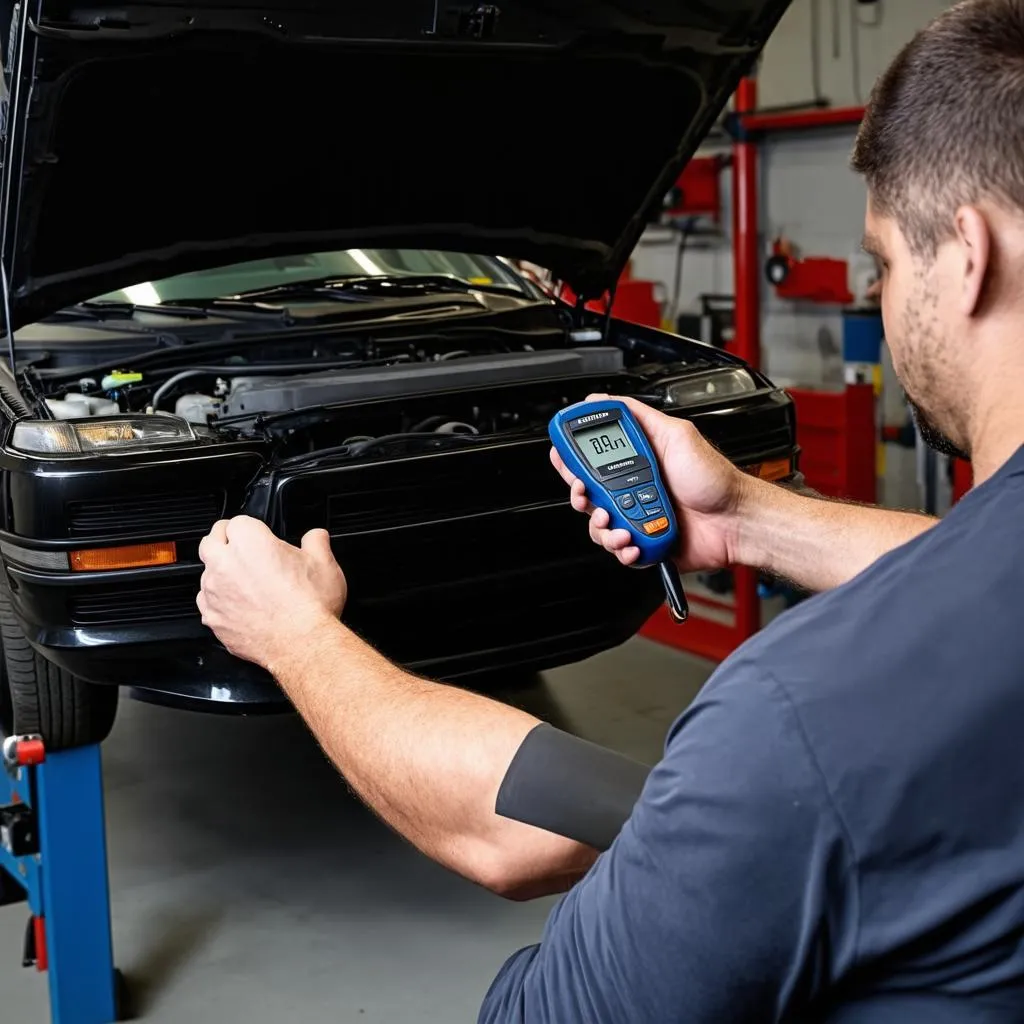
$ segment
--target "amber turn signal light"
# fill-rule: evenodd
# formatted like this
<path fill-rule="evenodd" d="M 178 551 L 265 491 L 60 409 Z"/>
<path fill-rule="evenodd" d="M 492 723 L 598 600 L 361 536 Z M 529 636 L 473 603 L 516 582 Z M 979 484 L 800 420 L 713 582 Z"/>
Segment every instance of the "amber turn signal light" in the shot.
<path fill-rule="evenodd" d="M 768 481 L 780 480 L 791 474 L 790 458 L 780 458 L 746 467 L 745 471 L 749 474 Z"/>
<path fill-rule="evenodd" d="M 73 571 L 98 571 L 145 567 L 173 564 L 177 561 L 175 541 L 126 546 L 72 551 L 70 555 L 70 566 Z"/>

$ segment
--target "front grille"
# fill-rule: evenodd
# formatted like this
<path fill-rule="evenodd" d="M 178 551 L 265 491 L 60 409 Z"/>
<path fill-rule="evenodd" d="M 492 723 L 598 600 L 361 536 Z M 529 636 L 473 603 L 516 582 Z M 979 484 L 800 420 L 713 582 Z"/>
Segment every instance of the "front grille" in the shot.
<path fill-rule="evenodd" d="M 149 583 L 144 585 L 104 586 L 74 594 L 69 603 L 69 613 L 72 624 L 82 626 L 120 626 L 177 619 L 199 615 L 195 602 L 198 588 L 195 584 L 176 584 L 159 586 Z"/>
<path fill-rule="evenodd" d="M 114 497 L 72 502 L 67 505 L 67 516 L 69 537 L 119 537 L 146 534 L 161 534 L 172 536 L 194 533 L 205 533 L 222 515 L 225 500 L 223 493 L 174 493 L 129 497 Z"/>
<path fill-rule="evenodd" d="M 716 422 L 712 417 L 704 417 L 695 421 L 706 438 L 735 463 L 743 465 L 758 461 L 771 454 L 782 453 L 792 450 L 794 443 L 794 429 L 789 417 L 781 415 L 782 410 L 770 416 L 766 414 L 756 419 L 752 418 L 748 429 L 737 429 L 737 424 L 725 417 Z"/>
<path fill-rule="evenodd" d="M 544 446 L 532 445 L 512 445 L 485 453 L 459 453 L 462 457 L 413 461 L 361 476 L 352 475 L 343 493 L 329 494 L 327 501 L 327 529 L 336 537 L 408 525 L 458 519 L 479 514 L 567 503 L 566 487 L 549 465 Z"/>

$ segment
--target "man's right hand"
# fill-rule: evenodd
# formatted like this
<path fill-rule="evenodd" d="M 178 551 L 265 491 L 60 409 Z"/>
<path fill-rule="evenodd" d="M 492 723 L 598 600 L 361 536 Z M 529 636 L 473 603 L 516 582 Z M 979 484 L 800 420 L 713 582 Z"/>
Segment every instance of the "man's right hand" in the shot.
<path fill-rule="evenodd" d="M 640 402 L 627 398 L 620 398 L 633 412 L 650 441 L 658 461 L 663 481 L 672 498 L 681 532 L 681 550 L 677 562 L 683 572 L 724 568 L 738 560 L 739 526 L 742 507 L 755 481 L 736 467 L 710 444 L 688 420 L 670 417 Z M 622 564 L 631 565 L 639 558 L 639 549 L 632 545 L 629 532 L 624 529 L 609 529 L 610 517 L 605 510 L 594 507 L 587 498 L 583 483 L 575 478 L 552 447 L 550 460 L 571 488 L 571 503 L 576 510 L 590 515 L 590 533 L 593 540 L 617 557 Z M 608 395 L 590 395 L 588 401 L 606 399 Z"/>

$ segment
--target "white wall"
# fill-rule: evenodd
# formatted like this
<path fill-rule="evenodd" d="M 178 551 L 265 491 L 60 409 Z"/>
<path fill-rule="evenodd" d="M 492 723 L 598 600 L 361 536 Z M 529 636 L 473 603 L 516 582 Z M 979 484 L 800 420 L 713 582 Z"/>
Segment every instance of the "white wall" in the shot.
<path fill-rule="evenodd" d="M 758 74 L 761 106 L 801 103 L 814 99 L 813 55 L 817 50 L 820 95 L 829 99 L 834 106 L 862 105 L 872 84 L 905 42 L 934 16 L 950 5 L 949 0 L 880 0 L 872 5 L 862 5 L 853 0 L 794 0 L 765 48 Z M 877 24 L 864 24 L 865 12 L 857 10 L 866 6 L 877 10 Z"/>

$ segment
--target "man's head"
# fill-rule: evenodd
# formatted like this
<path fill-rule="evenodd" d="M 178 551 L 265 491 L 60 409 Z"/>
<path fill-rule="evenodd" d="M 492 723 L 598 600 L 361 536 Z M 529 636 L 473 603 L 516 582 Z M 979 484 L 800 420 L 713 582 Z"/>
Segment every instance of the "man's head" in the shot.
<path fill-rule="evenodd" d="M 876 83 L 853 151 L 852 166 L 866 178 L 868 190 L 865 248 L 878 258 L 882 271 L 882 312 L 894 366 L 929 441 L 946 450 L 969 452 L 983 377 L 1024 367 L 1024 0 L 965 0 L 944 13 L 915 36 Z"/>

